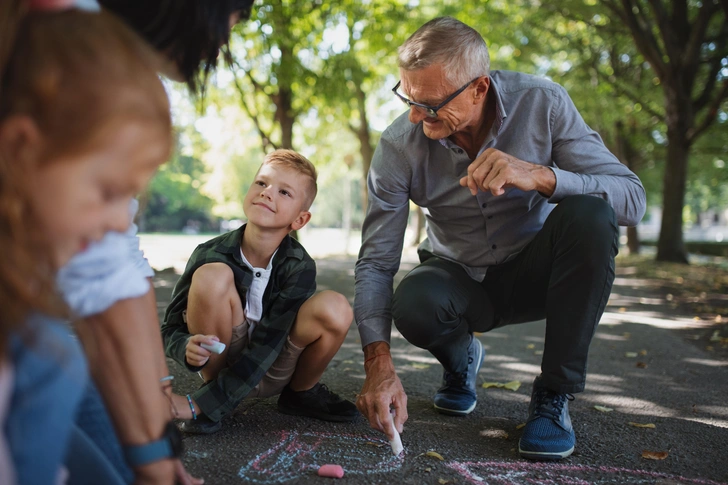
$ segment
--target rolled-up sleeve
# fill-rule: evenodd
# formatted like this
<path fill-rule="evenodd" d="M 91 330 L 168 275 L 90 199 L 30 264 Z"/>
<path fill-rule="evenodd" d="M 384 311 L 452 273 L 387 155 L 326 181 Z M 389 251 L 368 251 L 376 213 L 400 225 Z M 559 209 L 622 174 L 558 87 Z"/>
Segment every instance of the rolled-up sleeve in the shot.
<path fill-rule="evenodd" d="M 60 292 L 75 315 L 82 318 L 103 312 L 117 302 L 126 299 L 139 297 L 149 292 L 150 286 L 148 279 L 155 274 L 140 248 L 136 225 L 132 223 L 125 233 L 108 232 L 102 240 L 89 246 L 87 250 L 77 255 L 64 267 L 59 271 L 57 282 Z M 130 218 L 132 221 L 138 209 L 138 201 L 132 200 L 129 207 Z"/>

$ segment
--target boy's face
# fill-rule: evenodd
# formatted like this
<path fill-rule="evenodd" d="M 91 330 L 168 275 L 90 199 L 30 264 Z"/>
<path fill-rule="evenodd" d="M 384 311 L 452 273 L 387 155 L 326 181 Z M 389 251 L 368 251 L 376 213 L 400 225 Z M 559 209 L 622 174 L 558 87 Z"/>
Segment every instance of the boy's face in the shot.
<path fill-rule="evenodd" d="M 260 169 L 246 195 L 244 202 L 244 211 L 249 222 L 261 228 L 274 229 L 298 230 L 306 224 L 310 218 L 310 213 L 304 209 L 307 199 L 306 188 L 309 182 L 307 176 L 285 166 L 265 164 Z"/>

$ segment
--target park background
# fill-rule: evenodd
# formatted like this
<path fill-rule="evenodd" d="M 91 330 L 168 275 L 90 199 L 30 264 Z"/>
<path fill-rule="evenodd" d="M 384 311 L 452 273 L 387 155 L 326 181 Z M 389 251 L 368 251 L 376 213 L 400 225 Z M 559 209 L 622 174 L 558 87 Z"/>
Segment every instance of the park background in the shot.
<path fill-rule="evenodd" d="M 318 263 L 318 288 L 339 290 L 353 301 L 353 272 L 366 205 L 366 174 L 380 134 L 406 108 L 390 91 L 398 80 L 397 47 L 422 24 L 435 16 L 452 15 L 480 31 L 489 46 L 492 69 L 520 70 L 563 84 L 588 124 L 600 133 L 609 149 L 641 178 L 647 191 L 649 212 L 637 228 L 623 229 L 615 286 L 590 352 L 590 378 L 587 390 L 572 406 L 579 446 L 566 465 L 544 468 L 518 463 L 515 449 L 542 350 L 543 322 L 502 329 L 482 337 L 489 355 L 480 376 L 486 384 L 516 380 L 525 384 L 517 391 L 478 387 L 480 405 L 470 417 L 455 424 L 431 411 L 431 397 L 442 373 L 435 360 L 394 333 L 392 343 L 394 359 L 410 398 L 408 429 L 404 437 L 407 458 L 393 462 L 379 436 L 361 422 L 353 429 L 279 415 L 272 399 L 242 404 L 215 437 L 185 437 L 187 468 L 211 483 L 316 483 L 315 470 L 321 459 L 344 464 L 348 476 L 339 483 L 476 483 L 473 473 L 510 483 L 728 484 L 728 409 L 725 404 L 725 370 L 728 365 L 728 43 L 728 2 L 724 0 L 531 0 L 436 0 L 257 1 L 250 19 L 234 27 L 229 49 L 201 96 L 192 97 L 185 86 L 167 82 L 173 110 L 177 150 L 142 197 L 141 246 L 157 273 L 154 282 L 160 316 L 194 246 L 243 223 L 242 199 L 265 154 L 278 147 L 293 148 L 310 158 L 319 169 L 319 194 L 312 208 L 313 220 L 296 235 Z M 323 378 L 352 400 L 362 383 L 362 353 L 354 326 Z M 415 246 L 424 236 L 425 214 L 412 205 L 399 278 L 416 264 Z M 199 379 L 168 360 L 177 392 L 185 394 L 199 386 Z"/>

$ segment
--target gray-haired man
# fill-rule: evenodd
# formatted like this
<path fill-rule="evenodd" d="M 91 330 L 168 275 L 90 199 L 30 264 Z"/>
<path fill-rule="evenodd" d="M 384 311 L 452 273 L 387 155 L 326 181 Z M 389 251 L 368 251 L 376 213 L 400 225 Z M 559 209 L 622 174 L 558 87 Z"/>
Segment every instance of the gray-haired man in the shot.
<path fill-rule="evenodd" d="M 543 460 L 561 459 L 573 453 L 575 438 L 568 412 L 568 401 L 584 389 L 588 348 L 606 304 L 614 277 L 614 258 L 618 249 L 618 225 L 637 225 L 645 211 L 645 192 L 638 178 L 607 150 L 598 134 L 587 126 L 563 88 L 552 82 L 516 72 L 490 71 L 488 49 L 477 31 L 447 16 L 429 21 L 399 48 L 400 81 L 393 92 L 411 108 L 383 133 L 369 172 L 369 207 L 363 229 L 363 243 L 356 269 L 355 315 L 364 348 L 366 379 L 356 404 L 374 428 L 389 433 L 392 418 L 399 432 L 407 418 L 407 398 L 395 371 L 388 347 L 392 320 L 407 341 L 432 353 L 445 368 L 442 386 L 435 395 L 434 407 L 443 414 L 466 415 L 476 406 L 475 380 L 484 356 L 483 346 L 472 332 L 487 332 L 500 326 L 547 318 L 542 372 L 534 381 L 529 417 L 518 447 L 522 457 Z M 393 294 L 392 282 L 399 265 L 410 200 L 428 210 L 427 238 L 419 247 L 420 265 L 407 275 Z"/>

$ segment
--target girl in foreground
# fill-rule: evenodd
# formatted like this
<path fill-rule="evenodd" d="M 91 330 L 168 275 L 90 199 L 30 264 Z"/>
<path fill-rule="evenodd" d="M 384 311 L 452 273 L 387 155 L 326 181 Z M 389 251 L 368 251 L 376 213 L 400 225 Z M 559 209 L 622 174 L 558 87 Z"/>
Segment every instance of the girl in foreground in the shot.
<path fill-rule="evenodd" d="M 88 379 L 85 357 L 58 318 L 69 317 L 54 288 L 54 272 L 85 247 L 111 230 L 123 232 L 129 224 L 129 199 L 143 189 L 160 164 L 168 158 L 171 144 L 171 127 L 168 100 L 157 74 L 157 57 L 121 23 L 105 13 L 85 13 L 73 10 L 44 10 L 45 1 L 4 0 L 0 5 L 0 301 L 4 302 L 0 322 L 0 407 L 2 430 L 0 436 L 0 483 L 46 484 L 63 482 L 63 463 L 72 433 L 75 411 Z M 136 483 L 172 483 L 171 465 L 162 468 L 157 462 L 135 468 Z M 153 432 L 162 436 L 163 428 Z"/>

